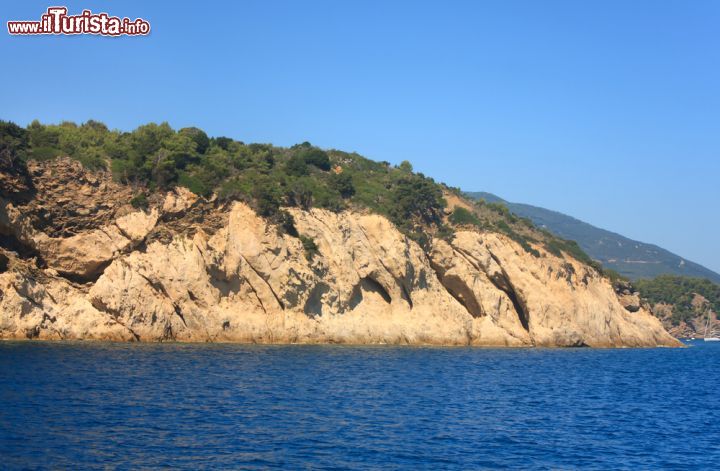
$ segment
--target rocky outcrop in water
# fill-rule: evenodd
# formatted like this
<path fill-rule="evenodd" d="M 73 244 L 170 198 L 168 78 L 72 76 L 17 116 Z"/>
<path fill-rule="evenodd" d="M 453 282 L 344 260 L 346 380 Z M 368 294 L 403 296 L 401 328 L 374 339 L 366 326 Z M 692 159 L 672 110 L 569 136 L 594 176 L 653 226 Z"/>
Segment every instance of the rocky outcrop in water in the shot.
<path fill-rule="evenodd" d="M 183 189 L 155 197 L 146 211 L 129 207 L 130 190 L 101 176 L 91 176 L 67 160 L 29 166 L 36 195 L 28 201 L 0 200 L 0 338 L 89 339 L 155 341 L 226 341 L 272 343 L 327 343 L 472 345 L 495 346 L 669 346 L 678 344 L 644 307 L 626 308 L 607 280 L 592 269 L 568 257 L 557 257 L 543 251 L 541 257 L 534 257 L 509 238 L 495 233 L 460 231 L 449 241 L 435 239 L 427 252 L 396 229 L 385 217 L 369 214 L 290 209 L 299 233 L 316 241 L 317 253 L 306 251 L 300 239 L 283 233 L 240 201 L 225 206 L 206 201 Z"/>

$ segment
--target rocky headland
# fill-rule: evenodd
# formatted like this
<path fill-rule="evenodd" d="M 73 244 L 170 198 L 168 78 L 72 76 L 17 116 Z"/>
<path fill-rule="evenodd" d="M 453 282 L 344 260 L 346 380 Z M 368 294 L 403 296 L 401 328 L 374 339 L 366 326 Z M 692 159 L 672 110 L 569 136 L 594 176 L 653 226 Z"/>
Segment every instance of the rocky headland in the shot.
<path fill-rule="evenodd" d="M 61 158 L 44 162 L 29 162 L 25 171 L 0 173 L 0 339 L 81 339 L 155 342 L 160 341 L 281 343 L 414 344 L 498 346 L 547 346 L 634 347 L 679 345 L 656 318 L 629 293 L 616 292 L 610 281 L 593 268 L 571 257 L 534 247 L 540 256 L 532 255 L 506 234 L 461 227 L 450 237 L 434 237 L 423 247 L 405 235 L 384 217 L 367 211 L 287 208 L 299 233 L 315 241 L 311 253 L 300 239 L 285 233 L 242 201 L 222 202 L 200 197 L 183 188 L 155 193 L 142 210 L 127 204 L 134 194 L 128 186 L 114 182 L 108 172 L 89 172 L 73 159 Z"/>

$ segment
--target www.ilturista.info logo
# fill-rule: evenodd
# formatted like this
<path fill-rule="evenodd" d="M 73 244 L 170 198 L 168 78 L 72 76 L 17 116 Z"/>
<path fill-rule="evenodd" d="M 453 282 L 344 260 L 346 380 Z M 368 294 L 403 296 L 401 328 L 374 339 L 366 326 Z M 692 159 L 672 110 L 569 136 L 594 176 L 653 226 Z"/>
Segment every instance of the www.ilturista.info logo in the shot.
<path fill-rule="evenodd" d="M 69 35 L 84 34 L 90 34 L 107 36 L 138 35 L 148 35 L 150 31 L 150 23 L 141 18 L 133 19 L 110 16 L 106 13 L 93 13 L 89 10 L 84 10 L 78 15 L 67 15 L 67 7 L 49 7 L 46 13 L 42 15 L 40 21 L 7 21 L 9 35 L 52 35 L 65 34 Z"/>

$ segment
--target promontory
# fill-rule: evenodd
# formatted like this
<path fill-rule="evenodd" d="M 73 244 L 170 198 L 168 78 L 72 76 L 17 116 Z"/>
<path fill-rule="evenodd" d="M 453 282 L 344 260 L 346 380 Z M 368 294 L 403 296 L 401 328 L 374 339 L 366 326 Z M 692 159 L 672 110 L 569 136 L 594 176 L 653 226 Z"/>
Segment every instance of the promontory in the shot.
<path fill-rule="evenodd" d="M 165 124 L 143 126 L 132 132 L 109 131 L 102 123 L 92 121 L 82 124 L 43 125 L 36 122 L 25 128 L 3 122 L 0 149 L 0 339 L 81 339 L 154 342 L 161 341 L 282 343 L 413 344 L 497 346 L 576 346 L 609 347 L 674 346 L 679 344 L 632 291 L 618 289 L 612 275 L 593 262 L 574 243 L 560 239 L 509 212 L 501 205 L 469 201 L 458 191 L 413 171 L 408 161 L 396 166 L 335 150 L 323 150 L 306 143 L 287 148 L 209 137 L 196 127 L 175 131 Z"/>

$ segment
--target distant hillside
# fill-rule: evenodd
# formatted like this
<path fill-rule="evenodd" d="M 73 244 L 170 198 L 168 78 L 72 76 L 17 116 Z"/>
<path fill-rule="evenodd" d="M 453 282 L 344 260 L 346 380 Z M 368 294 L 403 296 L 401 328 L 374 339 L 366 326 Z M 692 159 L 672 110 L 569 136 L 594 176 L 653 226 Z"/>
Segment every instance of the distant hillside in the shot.
<path fill-rule="evenodd" d="M 581 248 L 593 258 L 601 262 L 605 267 L 610 268 L 631 279 L 652 278 L 662 274 L 668 274 L 706 278 L 720 284 L 720 274 L 685 259 L 658 246 L 633 240 L 612 232 L 605 230 L 558 212 L 530 205 L 508 202 L 493 194 L 484 192 L 465 192 L 470 198 L 484 199 L 488 202 L 498 202 L 506 204 L 511 211 L 521 217 L 529 218 L 537 225 L 546 229 L 563 238 L 577 241 Z"/>
<path fill-rule="evenodd" d="M 653 313 L 661 319 L 666 329 L 674 336 L 678 338 L 701 337 L 707 333 L 711 336 L 718 335 L 720 304 L 720 285 L 712 283 L 706 279 L 702 279 L 663 275 L 651 280 L 641 280 L 635 283 L 645 301 L 651 304 Z"/>

